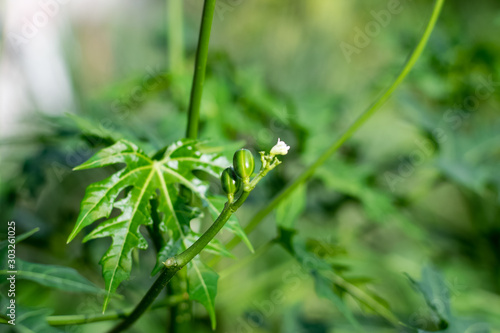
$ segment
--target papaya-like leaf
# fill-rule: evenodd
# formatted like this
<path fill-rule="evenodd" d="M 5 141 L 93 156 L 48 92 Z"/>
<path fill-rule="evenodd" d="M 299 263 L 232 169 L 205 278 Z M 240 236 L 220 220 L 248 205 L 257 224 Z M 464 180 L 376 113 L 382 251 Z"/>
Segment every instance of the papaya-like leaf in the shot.
<path fill-rule="evenodd" d="M 215 298 L 217 291 L 218 274 L 208 266 L 204 264 L 196 257 L 187 265 L 188 275 L 188 292 L 191 300 L 195 300 L 202 304 L 207 310 L 211 319 L 212 327 L 215 331 L 216 324 L 215 307 Z"/>
<path fill-rule="evenodd" d="M 303 268 L 307 272 L 313 277 L 315 284 L 315 290 L 318 296 L 322 297 L 332 302 L 358 333 L 364 331 L 353 313 L 345 303 L 341 297 L 335 293 L 333 289 L 335 282 L 328 276 L 334 274 L 331 266 L 325 261 L 307 250 L 305 239 L 300 239 L 295 237 L 295 231 L 287 228 L 279 228 L 280 236 L 278 239 L 279 244 L 291 254 Z"/>
<path fill-rule="evenodd" d="M 157 273 L 166 259 L 189 247 L 200 236 L 191 230 L 190 221 L 200 215 L 200 209 L 191 207 L 180 190 L 188 188 L 204 205 L 208 206 L 214 216 L 219 214 L 218 208 L 207 199 L 209 183 L 194 176 L 198 170 L 219 177 L 221 171 L 230 164 L 225 158 L 217 154 L 202 153 L 198 147 L 198 142 L 194 140 L 180 140 L 161 150 L 151 157 L 131 142 L 121 140 L 97 153 L 87 161 L 74 169 L 79 170 L 115 165 L 122 168 L 104 180 L 92 184 L 87 188 L 75 226 L 68 238 L 69 243 L 81 230 L 98 220 L 102 220 L 83 240 L 84 242 L 98 238 L 111 237 L 111 245 L 100 261 L 106 286 L 106 294 L 104 302 L 104 311 L 108 305 L 109 299 L 121 283 L 129 278 L 132 267 L 132 253 L 134 249 L 146 249 L 148 244 L 141 232 L 141 226 L 148 226 L 152 224 L 151 199 L 156 201 L 155 214 L 160 218 L 159 229 L 167 234 L 168 238 L 166 245 L 159 251 L 157 264 L 152 274 Z M 200 272 L 191 284 L 192 298 L 206 306 L 215 325 L 213 302 L 216 289 L 212 284 L 217 280 L 200 261 L 196 260 L 187 268 L 193 272 Z M 215 239 L 207 246 L 206 251 L 226 256 L 232 255 Z M 245 239 L 246 236 L 240 226 L 231 221 L 229 229 Z M 204 294 L 211 297 L 201 297 L 200 290 L 205 290 Z M 118 209 L 119 213 L 110 218 L 112 212 Z M 205 276 L 210 280 L 205 282 Z"/>
<path fill-rule="evenodd" d="M 192 219 L 199 216 L 199 212 L 184 204 L 182 199 L 178 197 L 177 202 L 172 202 L 167 185 L 162 183 L 159 209 L 163 208 L 162 212 L 164 217 L 163 222 L 170 233 L 170 239 L 159 252 L 156 266 L 152 273 L 155 274 L 163 267 L 163 262 L 180 251 L 186 249 L 198 239 L 200 235 L 196 233 L 189 228 L 189 224 Z M 205 265 L 197 257 L 187 264 L 188 276 L 188 293 L 191 299 L 199 302 L 206 308 L 210 316 L 213 328 L 216 324 L 214 301 L 217 289 L 218 274 L 209 267 Z M 227 256 L 232 256 L 218 239 L 213 239 L 204 249 L 204 251 Z"/>
<path fill-rule="evenodd" d="M 311 273 L 314 279 L 315 283 L 315 290 L 317 295 L 326 299 L 332 302 L 337 308 L 345 317 L 353 327 L 359 332 L 363 331 L 359 323 L 352 312 L 344 302 L 342 298 L 333 291 L 333 285 L 335 284 L 326 277 L 318 272 L 313 270 Z"/>
<path fill-rule="evenodd" d="M 406 274 L 411 284 L 423 297 L 430 311 L 427 316 L 422 316 L 415 322 L 422 326 L 417 328 L 419 333 L 428 333 L 432 331 L 437 332 L 456 333 L 474 331 L 474 328 L 481 327 L 481 332 L 490 332 L 490 328 L 479 320 L 473 317 L 469 317 L 457 316 L 453 314 L 451 304 L 451 292 L 449 288 L 451 285 L 447 283 L 441 273 L 431 266 L 423 266 L 420 282 Z"/>
<path fill-rule="evenodd" d="M 202 154 L 194 140 L 184 140 L 178 141 L 150 157 L 133 143 L 123 140 L 100 151 L 87 161 L 75 169 L 80 170 L 115 165 L 124 166 L 107 178 L 91 185 L 87 189 L 76 224 L 68 239 L 69 243 L 82 229 L 100 219 L 105 219 L 85 237 L 84 241 L 105 237 L 112 237 L 111 245 L 100 261 L 106 285 L 106 294 L 104 304 L 104 311 L 108 304 L 110 295 L 115 292 L 120 283 L 129 278 L 132 266 L 132 253 L 134 249 L 147 249 L 147 241 L 140 232 L 141 225 L 152 225 L 150 199 L 155 198 L 158 203 L 157 212 L 161 219 L 159 227 L 161 231 L 168 233 L 169 239 L 165 248 L 160 250 L 159 261 L 167 258 L 188 247 L 197 237 L 190 228 L 189 223 L 194 216 L 192 207 L 188 206 L 179 193 L 180 184 L 185 186 L 204 202 L 208 202 L 207 198 L 208 182 L 196 178 L 194 172 L 200 170 L 218 177 L 229 161 L 217 154 Z M 221 254 L 227 255 L 215 240 L 208 248 Z M 122 213 L 110 218 L 111 213 L 115 208 Z M 203 289 L 204 283 L 202 274 L 198 281 Z M 192 290 L 198 290 L 197 286 L 193 285 Z M 162 265 L 157 265 L 156 272 Z M 209 304 L 204 300 L 204 305 Z M 121 193 L 125 194 L 122 198 Z"/>

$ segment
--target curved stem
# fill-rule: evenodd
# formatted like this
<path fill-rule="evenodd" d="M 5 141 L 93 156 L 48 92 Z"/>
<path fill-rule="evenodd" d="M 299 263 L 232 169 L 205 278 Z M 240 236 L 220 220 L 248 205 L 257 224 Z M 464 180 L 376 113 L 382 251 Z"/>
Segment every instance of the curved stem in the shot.
<path fill-rule="evenodd" d="M 157 279 L 133 311 L 120 323 L 108 332 L 113 333 L 121 332 L 131 326 L 150 306 L 175 274 L 192 260 L 195 256 L 199 254 L 208 243 L 215 237 L 232 215 L 242 204 L 247 199 L 249 192 L 244 191 L 234 203 L 226 203 L 222 212 L 207 231 L 194 243 L 187 249 L 181 253 L 169 259 L 165 262 L 165 266 Z"/>
<path fill-rule="evenodd" d="M 197 138 L 198 128 L 199 114 L 207 61 L 208 49 L 213 18 L 216 0 L 205 0 L 204 4 L 199 36 L 198 45 L 196 54 L 194 74 L 190 98 L 190 102 L 188 112 L 188 122 L 186 135 L 188 138 L 195 139 Z"/>
<path fill-rule="evenodd" d="M 395 80 L 383 94 L 361 114 L 347 130 L 311 165 L 304 171 L 291 183 L 268 203 L 269 204 L 255 214 L 245 228 L 246 233 L 252 232 L 262 221 L 283 199 L 287 198 L 290 194 L 315 173 L 316 169 L 324 163 L 335 152 L 387 101 L 411 70 L 420 56 L 435 26 L 444 2 L 444 0 L 436 0 L 434 6 L 430 19 L 420 40 L 408 59 L 405 65 Z M 228 249 L 234 248 L 238 244 L 240 240 L 235 237 L 227 245 Z"/>
<path fill-rule="evenodd" d="M 109 333 L 113 333 L 122 332 L 133 324 L 151 305 L 167 284 L 178 271 L 180 268 L 171 266 L 163 268 L 159 276 L 145 295 L 139 303 L 129 315 L 121 322 L 109 331 Z"/>
<path fill-rule="evenodd" d="M 193 259 L 196 255 L 200 253 L 203 249 L 215 236 L 222 228 L 232 214 L 227 203 L 219 216 L 207 231 L 194 243 L 190 247 L 180 254 L 174 257 L 175 265 L 183 267 Z"/>

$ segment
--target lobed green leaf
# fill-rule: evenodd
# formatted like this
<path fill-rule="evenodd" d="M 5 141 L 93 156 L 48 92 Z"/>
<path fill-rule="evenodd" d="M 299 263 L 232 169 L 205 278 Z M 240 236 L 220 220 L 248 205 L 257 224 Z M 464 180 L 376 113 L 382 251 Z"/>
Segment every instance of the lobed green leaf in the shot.
<path fill-rule="evenodd" d="M 78 273 L 75 269 L 67 267 L 32 263 L 17 259 L 16 262 L 16 270 L 17 268 L 16 278 L 19 279 L 31 280 L 45 286 L 61 290 L 73 292 L 78 292 L 98 294 L 105 294 L 104 290 L 96 286 Z M 5 270 L 0 271 L 0 275 L 6 275 L 9 273 Z"/>
<path fill-rule="evenodd" d="M 84 242 L 99 238 L 112 237 L 111 245 L 103 256 L 100 262 L 103 268 L 103 275 L 106 285 L 104 311 L 109 303 L 110 295 L 115 292 L 121 282 L 129 278 L 132 267 L 132 252 L 136 249 L 146 249 L 148 244 L 141 232 L 141 226 L 147 226 L 152 224 L 150 199 L 154 199 L 158 202 L 155 214 L 160 217 L 159 228 L 168 238 L 166 244 L 159 252 L 153 274 L 157 273 L 162 267 L 165 260 L 190 246 L 200 235 L 193 232 L 190 227 L 191 220 L 201 215 L 199 209 L 194 208 L 181 190 L 187 189 L 206 206 L 214 217 L 218 216 L 220 209 L 219 202 L 213 203 L 208 198 L 208 182 L 196 177 L 195 173 L 201 171 L 217 177 L 230 162 L 219 155 L 202 153 L 198 148 L 198 142 L 194 140 L 180 140 L 149 157 L 139 148 L 130 142 L 122 140 L 100 151 L 84 163 L 75 169 L 80 170 L 115 165 L 121 168 L 106 179 L 92 184 L 87 188 L 76 224 L 68 238 L 68 242 L 72 240 L 86 227 L 98 220 L 104 219 L 83 240 Z M 188 269 L 193 273 L 189 293 L 193 300 L 197 300 L 207 308 L 215 325 L 214 302 L 217 279 L 209 269 L 198 260 L 191 263 Z M 204 250 L 219 255 L 233 257 L 218 240 L 213 240 Z M 243 230 L 237 221 L 233 218 L 226 229 L 240 236 L 249 247 L 253 250 Z M 112 211 L 120 211 L 117 215 L 110 218 Z"/>

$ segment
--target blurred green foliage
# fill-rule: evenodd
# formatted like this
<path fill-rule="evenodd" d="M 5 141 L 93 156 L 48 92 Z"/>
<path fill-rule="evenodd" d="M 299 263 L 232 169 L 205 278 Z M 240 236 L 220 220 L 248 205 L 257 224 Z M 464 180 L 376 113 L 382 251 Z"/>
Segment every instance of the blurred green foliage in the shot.
<path fill-rule="evenodd" d="M 459 0 L 446 3 L 435 31 L 412 73 L 379 113 L 321 167 L 307 184 L 288 199 L 249 236 L 257 252 L 253 254 L 242 244 L 235 251 L 238 260 L 224 259 L 214 269 L 220 273 L 216 306 L 219 332 L 353 332 L 356 327 L 368 332 L 411 332 L 420 331 L 471 332 L 500 332 L 500 119 L 498 115 L 500 104 L 500 4 L 493 0 L 478 2 Z M 370 43 L 348 60 L 339 45 L 343 42 L 354 44 L 357 28 L 362 30 L 375 19 L 372 13 L 387 9 L 389 1 L 282 1 L 221 1 L 215 15 L 201 115 L 200 136 L 229 158 L 234 150 L 244 145 L 255 152 L 269 149 L 279 137 L 292 147 L 281 168 L 268 175 L 237 214 L 243 224 L 330 145 L 392 80 L 421 34 L 433 2 L 402 1 L 403 10 L 370 39 Z M 114 52 L 98 66 L 71 54 L 93 47 L 74 34 L 65 41 L 77 107 L 64 116 L 48 116 L 39 112 L 25 123 L 36 124 L 36 129 L 4 140 L 0 174 L 0 220 L 16 220 L 19 234 L 37 227 L 41 229 L 18 245 L 17 257 L 25 261 L 76 268 L 85 280 L 103 288 L 99 259 L 109 245 L 109 240 L 65 244 L 76 220 L 86 186 L 115 172 L 112 167 L 84 173 L 71 171 L 98 150 L 122 138 L 139 143 L 148 154 L 184 136 L 201 1 L 184 1 L 184 65 L 168 69 L 168 35 L 163 1 L 151 1 L 140 8 L 117 10 L 110 18 L 103 44 Z M 48 308 L 55 315 L 100 312 L 103 297 L 62 292 L 45 285 L 18 279 L 18 303 L 26 308 Z M 115 308 L 135 305 L 152 281 L 149 274 L 157 261 L 153 246 L 133 256 L 138 268 L 119 288 Z M 171 314 L 165 309 L 148 312 L 130 332 L 164 332 Z M 210 332 L 210 318 L 202 307 L 195 304 L 190 311 L 195 319 L 186 324 L 189 332 Z M 111 326 L 106 322 L 61 330 L 69 332 L 101 332 Z M 51 313 L 45 310 L 28 316 L 28 320 L 43 326 L 43 317 Z M 2 299 L 5 303 L 7 284 L 2 280 Z M 109 68 L 105 75 L 97 70 L 102 65 Z M 220 239 L 225 243 L 231 235 L 223 233 Z M 309 266 L 304 253 L 315 258 Z"/>

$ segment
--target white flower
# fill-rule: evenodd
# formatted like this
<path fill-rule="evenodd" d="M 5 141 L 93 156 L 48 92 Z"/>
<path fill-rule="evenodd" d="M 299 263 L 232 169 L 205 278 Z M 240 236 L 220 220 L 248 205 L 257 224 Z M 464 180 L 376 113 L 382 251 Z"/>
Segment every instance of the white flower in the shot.
<path fill-rule="evenodd" d="M 278 141 L 276 145 L 271 149 L 270 154 L 273 155 L 285 155 L 287 154 L 289 149 L 290 149 L 290 146 L 287 146 L 285 142 L 278 139 Z"/>

